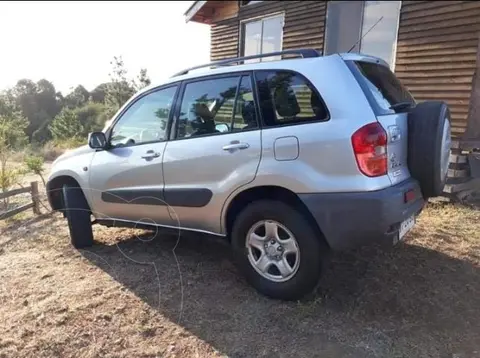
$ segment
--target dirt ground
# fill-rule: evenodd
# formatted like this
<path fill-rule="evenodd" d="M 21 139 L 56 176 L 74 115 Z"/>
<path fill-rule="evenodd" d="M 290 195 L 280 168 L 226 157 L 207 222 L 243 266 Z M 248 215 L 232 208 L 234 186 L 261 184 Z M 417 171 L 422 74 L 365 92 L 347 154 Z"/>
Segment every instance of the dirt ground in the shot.
<path fill-rule="evenodd" d="M 34 217 L 29 213 L 0 225 L 0 357 L 311 357 L 442 357 L 461 358 L 480 357 L 480 211 L 443 203 L 431 203 L 422 214 L 417 225 L 404 242 L 389 250 L 370 248 L 334 256 L 328 266 L 317 292 L 301 302 L 286 303 L 267 299 L 248 286 L 233 267 L 228 246 L 220 241 L 194 235 L 163 235 L 152 240 L 150 233 L 126 229 L 95 227 L 95 236 L 98 243 L 92 249 L 77 251 L 70 246 L 65 222 L 59 214 Z"/>

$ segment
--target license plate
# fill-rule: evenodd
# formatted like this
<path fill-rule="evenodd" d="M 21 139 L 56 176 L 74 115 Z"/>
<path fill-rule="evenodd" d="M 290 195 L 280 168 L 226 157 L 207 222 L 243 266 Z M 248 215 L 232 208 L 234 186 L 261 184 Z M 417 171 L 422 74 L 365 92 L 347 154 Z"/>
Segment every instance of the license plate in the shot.
<path fill-rule="evenodd" d="M 414 227 L 415 223 L 415 216 L 413 215 L 401 223 L 399 231 L 399 240 L 402 240 L 405 235 Z"/>

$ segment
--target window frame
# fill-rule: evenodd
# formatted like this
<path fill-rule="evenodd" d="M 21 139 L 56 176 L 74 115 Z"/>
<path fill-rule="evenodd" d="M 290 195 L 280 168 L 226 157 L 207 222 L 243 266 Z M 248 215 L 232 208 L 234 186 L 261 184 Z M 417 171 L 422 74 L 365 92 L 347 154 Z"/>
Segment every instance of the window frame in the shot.
<path fill-rule="evenodd" d="M 324 36 L 323 51 L 321 52 L 325 55 L 328 55 L 326 51 L 327 50 L 328 34 L 328 24 L 327 20 L 328 16 L 329 4 L 333 1 L 328 1 L 326 6 L 325 15 L 325 20 L 324 27 L 325 25 Z M 359 51 L 361 51 L 362 29 L 364 18 L 365 0 L 360 1 L 362 5 L 361 18 L 360 25 L 357 42 L 354 48 L 358 46 Z M 337 0 L 336 3 L 342 3 L 349 2 L 351 1 L 343 0 Z M 353 47 L 354 43 L 352 43 Z"/>
<path fill-rule="evenodd" d="M 162 140 L 146 141 L 148 142 L 136 143 L 127 147 L 129 148 L 134 147 L 146 144 L 159 143 L 168 141 L 171 123 L 173 115 L 174 110 L 175 110 L 181 85 L 181 81 L 175 82 L 153 88 L 133 98 L 121 111 L 114 119 L 108 128 L 105 132 L 105 136 L 107 141 L 107 146 L 106 150 L 110 150 L 118 148 L 123 148 L 125 147 L 111 146 L 110 144 L 112 132 L 115 127 L 128 110 L 136 103 L 143 98 L 153 93 L 168 89 L 173 87 L 177 87 L 175 93 L 173 97 L 172 104 L 167 121 L 167 126 L 165 130 L 165 135 Z"/>
<path fill-rule="evenodd" d="M 251 1 L 245 4 L 244 1 L 239 1 L 239 5 L 241 5 L 238 7 L 243 7 L 248 6 L 255 5 L 263 2 L 263 0 L 258 0 L 256 1 L 251 2 L 253 1 Z"/>
<path fill-rule="evenodd" d="M 330 112 L 323 98 L 320 94 L 318 90 L 308 78 L 304 75 L 295 70 L 283 69 L 263 69 L 261 70 L 254 70 L 254 76 L 255 88 L 257 104 L 256 107 L 260 112 L 261 128 L 263 130 L 271 129 L 275 128 L 309 124 L 316 123 L 328 122 L 331 118 Z M 267 125 L 263 117 L 263 112 L 260 106 L 260 94 L 258 88 L 258 83 L 257 74 L 262 72 L 278 72 L 289 73 L 302 78 L 312 91 L 317 95 L 325 109 L 327 115 L 325 119 L 319 119 L 304 121 L 295 121 L 283 123 L 278 123 L 274 125 Z M 276 116 L 276 111 L 273 106 L 273 102 L 270 99 L 270 110 L 273 110 Z"/>
<path fill-rule="evenodd" d="M 398 42 L 398 37 L 400 26 L 400 20 L 401 12 L 403 4 L 403 1 L 402 1 L 395 0 L 390 2 L 395 2 L 399 3 L 398 11 L 396 15 L 396 29 L 394 38 L 392 55 L 392 59 L 391 63 L 389 63 L 385 60 L 383 61 L 387 62 L 392 72 L 394 72 L 395 67 L 396 63 L 397 48 Z M 360 33 L 361 40 L 359 44 L 359 48 L 361 52 L 362 49 L 363 36 L 363 23 L 365 19 L 365 15 L 366 3 L 369 0 L 363 0 L 362 19 L 362 24 L 361 35 Z"/>
<path fill-rule="evenodd" d="M 400 18 L 403 5 L 403 1 L 399 1 L 399 6 L 397 15 L 395 36 L 394 37 L 393 49 L 392 58 L 392 63 L 388 63 L 388 64 L 393 73 L 394 72 L 396 63 L 396 59 L 398 43 L 398 37 L 400 26 Z M 363 26 L 365 19 L 365 15 L 366 3 L 369 0 L 361 0 L 362 6 L 360 25 L 361 24 L 359 31 L 358 42 L 355 46 L 358 46 L 359 53 L 362 53 L 362 45 L 364 33 L 363 32 Z M 323 47 L 323 54 L 327 54 L 326 53 L 328 38 L 328 32 L 329 30 L 327 25 L 328 9 L 329 4 L 331 2 L 330 0 L 327 4 L 325 20 L 324 42 Z M 336 3 L 349 2 L 342 0 L 337 0 Z M 352 42 L 352 46 L 354 45 Z"/>
<path fill-rule="evenodd" d="M 285 23 L 285 19 L 286 15 L 284 10 L 279 12 L 276 12 L 265 15 L 256 16 L 248 18 L 249 19 L 240 20 L 239 27 L 239 31 L 240 57 L 245 56 L 245 26 L 249 23 L 257 22 L 266 20 L 278 17 L 282 17 L 283 21 L 282 31 L 280 36 L 280 51 L 283 51 L 284 29 Z M 262 26 L 262 32 L 261 36 L 262 36 L 261 40 L 263 43 L 263 23 Z M 244 6 L 254 5 L 256 4 L 248 4 Z M 259 59 L 259 62 L 262 62 L 263 59 Z M 262 50 L 261 54 L 263 54 L 263 47 Z"/>
<path fill-rule="evenodd" d="M 195 139 L 232 134 L 239 134 L 262 129 L 261 122 L 260 111 L 258 101 L 258 97 L 256 89 L 256 84 L 254 78 L 254 71 L 239 71 L 237 72 L 231 72 L 219 74 L 201 76 L 190 79 L 184 80 L 179 88 L 178 94 L 176 99 L 175 108 L 173 112 L 172 121 L 169 131 L 168 141 L 173 141 Z M 177 137 L 178 131 L 179 117 L 185 92 L 186 85 L 207 80 L 212 80 L 231 77 L 238 77 L 237 89 L 234 102 L 236 102 L 238 94 L 238 90 L 243 76 L 249 76 L 251 83 L 254 100 L 255 110 L 258 127 L 239 132 L 240 131 L 234 132 L 232 126 L 228 132 L 213 133 L 196 137 L 183 137 L 179 138 Z M 234 117 L 236 112 L 233 112 L 231 121 Z"/>

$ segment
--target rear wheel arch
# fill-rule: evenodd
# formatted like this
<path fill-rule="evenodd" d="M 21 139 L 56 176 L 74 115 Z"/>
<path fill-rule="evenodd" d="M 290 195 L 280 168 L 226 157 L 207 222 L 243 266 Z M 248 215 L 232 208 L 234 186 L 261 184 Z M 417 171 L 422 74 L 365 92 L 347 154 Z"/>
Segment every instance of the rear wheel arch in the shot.
<path fill-rule="evenodd" d="M 322 242 L 324 244 L 329 248 L 328 244 L 322 231 L 317 222 L 307 207 L 298 196 L 298 195 L 286 188 L 278 186 L 258 186 L 250 188 L 239 193 L 230 201 L 224 215 L 223 226 L 228 237 L 230 236 L 236 216 L 250 203 L 254 201 L 263 200 L 267 199 L 280 201 L 298 210 L 303 215 L 316 231 Z"/>

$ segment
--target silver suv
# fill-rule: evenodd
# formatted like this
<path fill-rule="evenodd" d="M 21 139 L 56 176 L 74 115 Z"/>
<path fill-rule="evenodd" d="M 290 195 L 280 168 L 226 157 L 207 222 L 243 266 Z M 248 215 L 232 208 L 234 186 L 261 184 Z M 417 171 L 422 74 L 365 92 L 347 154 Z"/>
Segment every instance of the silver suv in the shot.
<path fill-rule="evenodd" d="M 442 102 L 426 102 L 418 104 L 381 59 L 357 54 L 340 54 L 321 56 L 316 50 L 303 49 L 225 60 L 183 71 L 163 83 L 145 89 L 133 96 L 107 124 L 103 131 L 89 134 L 89 145 L 66 153 L 55 161 L 47 185 L 48 198 L 53 209 L 63 212 L 68 221 L 72 245 L 79 249 L 93 244 L 92 224 L 149 228 L 162 227 L 207 233 L 223 237 L 231 243 L 239 269 L 257 290 L 270 297 L 289 300 L 298 299 L 313 290 L 319 281 L 324 254 L 372 243 L 396 244 L 411 229 L 427 198 L 441 194 L 445 183 L 450 151 L 450 123 L 448 106 Z M 251 63 L 256 59 L 273 56 L 282 60 Z"/>

